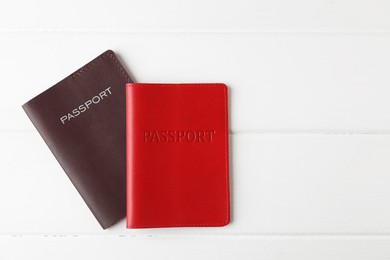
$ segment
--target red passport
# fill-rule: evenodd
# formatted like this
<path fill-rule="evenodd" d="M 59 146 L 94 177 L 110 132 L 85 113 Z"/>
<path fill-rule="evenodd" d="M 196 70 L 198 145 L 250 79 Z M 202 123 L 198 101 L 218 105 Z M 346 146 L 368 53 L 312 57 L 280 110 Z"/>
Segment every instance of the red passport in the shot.
<path fill-rule="evenodd" d="M 229 204 L 229 180 L 228 141 L 228 108 L 227 87 L 223 84 L 144 84 L 128 83 L 126 87 L 126 112 L 127 188 L 127 228 L 134 228 L 210 226 L 223 226 L 228 224 L 230 219 Z"/>

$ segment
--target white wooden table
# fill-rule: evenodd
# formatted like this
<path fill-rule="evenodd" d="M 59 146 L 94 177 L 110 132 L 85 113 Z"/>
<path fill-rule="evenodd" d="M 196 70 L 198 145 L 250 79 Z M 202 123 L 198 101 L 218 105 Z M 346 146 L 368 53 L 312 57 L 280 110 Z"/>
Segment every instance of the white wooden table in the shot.
<path fill-rule="evenodd" d="M 60 2 L 47 0 L 29 1 L 10 1 L 0 0 L 0 91 L 0 259 L 74 259 L 78 258 L 101 259 L 322 259 L 390 259 L 390 2 L 386 0 L 254 0 L 249 1 L 209 0 L 127 1 L 69 0 Z M 126 230 L 124 220 L 108 230 L 102 230 L 22 110 L 22 104 L 107 49 L 116 51 L 137 82 L 225 82 L 230 87 L 231 175 L 232 224 L 222 228 L 189 228 Z"/>

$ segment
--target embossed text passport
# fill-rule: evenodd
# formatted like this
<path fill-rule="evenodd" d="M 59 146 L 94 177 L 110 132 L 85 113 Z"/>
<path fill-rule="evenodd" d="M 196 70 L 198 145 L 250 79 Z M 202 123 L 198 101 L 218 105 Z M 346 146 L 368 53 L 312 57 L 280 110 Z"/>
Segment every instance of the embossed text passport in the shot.
<path fill-rule="evenodd" d="M 223 84 L 141 84 L 131 83 L 126 85 L 126 134 L 127 164 L 127 228 L 177 227 L 208 226 L 223 226 L 228 224 L 230 219 L 229 206 L 229 180 L 228 141 L 228 108 L 227 87 Z"/>
<path fill-rule="evenodd" d="M 126 184 L 125 111 L 125 84 L 132 81 L 113 51 L 108 50 L 72 74 L 23 105 L 23 108 L 42 137 L 102 227 L 106 228 L 126 216 Z"/>

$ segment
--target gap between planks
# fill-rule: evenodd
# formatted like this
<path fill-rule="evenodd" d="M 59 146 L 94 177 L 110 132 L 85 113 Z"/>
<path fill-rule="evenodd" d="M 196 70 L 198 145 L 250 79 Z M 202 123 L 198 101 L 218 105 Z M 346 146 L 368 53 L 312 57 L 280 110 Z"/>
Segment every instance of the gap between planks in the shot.
<path fill-rule="evenodd" d="M 300 34 L 304 35 L 308 34 L 329 35 L 390 35 L 390 30 L 350 30 L 346 31 L 324 30 L 277 30 L 255 29 L 239 29 L 235 30 L 217 29 L 210 30 L 200 29 L 87 29 L 83 30 L 69 29 L 0 29 L 0 33 L 70 33 L 77 33 L 75 34 L 84 33 L 109 34 L 147 34 L 151 33 L 164 34 L 183 34 L 187 33 L 194 34 L 277 34 Z"/>
<path fill-rule="evenodd" d="M 390 130 L 371 130 L 367 131 L 353 130 L 234 130 L 229 131 L 229 135 L 390 135 Z M 33 129 L 0 129 L 0 134 L 10 134 L 14 133 L 16 134 L 27 133 L 27 134 L 37 132 Z"/>
<path fill-rule="evenodd" d="M 390 240 L 390 233 L 315 233 L 274 233 L 252 234 L 239 233 L 233 234 L 155 234 L 109 234 L 87 233 L 80 234 L 74 233 L 4 233 L 0 233 L 0 238 L 59 238 L 57 239 L 66 238 L 109 238 L 132 239 L 136 238 L 147 239 L 157 239 L 161 238 L 172 239 L 193 239 L 206 238 L 213 239 L 217 238 L 222 239 L 239 239 L 262 240 Z"/>

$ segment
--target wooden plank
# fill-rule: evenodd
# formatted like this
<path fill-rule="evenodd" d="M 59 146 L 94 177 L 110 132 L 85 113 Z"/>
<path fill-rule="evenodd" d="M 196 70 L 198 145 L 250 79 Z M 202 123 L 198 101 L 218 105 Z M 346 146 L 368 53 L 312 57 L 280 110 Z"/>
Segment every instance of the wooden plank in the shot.
<path fill-rule="evenodd" d="M 390 35 L 320 35 L 250 34 L 225 34 L 219 35 L 203 33 L 163 34 L 156 33 L 148 34 L 126 33 L 113 34 L 43 33 L 1 33 L 3 50 L 18 50 L 16 54 L 14 51 L 3 51 L 0 63 L 0 70 L 7 72 L 1 75 L 4 88 L 0 105 L 0 130 L 27 129 L 34 129 L 21 109 L 22 104 L 72 72 L 108 48 L 112 48 L 118 53 L 133 75 L 136 81 L 143 82 L 226 82 L 230 88 L 231 131 L 290 132 L 300 131 L 307 132 L 390 132 L 390 105 L 388 101 L 390 94 L 390 47 Z"/>
<path fill-rule="evenodd" d="M 0 204 L 4 210 L 1 215 L 0 234 L 114 234 L 145 235 L 152 234 L 201 234 L 205 235 L 234 234 L 384 234 L 390 233 L 390 207 L 388 200 L 390 193 L 390 164 L 388 158 L 390 151 L 390 135 L 378 135 L 266 134 L 236 134 L 231 137 L 232 224 L 223 228 L 198 228 L 126 230 L 123 221 L 105 231 L 101 229 L 38 134 L 34 132 L 0 133 L 1 150 L 0 179 Z"/>
<path fill-rule="evenodd" d="M 385 0 L 336 0 L 332 1 L 322 0 L 317 1 L 305 0 L 294 1 L 284 0 L 267 1 L 263 0 L 230 1 L 218 0 L 193 0 L 183 3 L 177 0 L 157 1 L 137 1 L 113 0 L 108 3 L 98 2 L 92 0 L 84 1 L 71 0 L 57 3 L 47 0 L 37 1 L 2 1 L 0 5 L 0 30 L 30 30 L 35 31 L 46 30 L 75 31 L 92 30 L 96 31 L 111 30 L 201 30 L 210 31 L 219 30 L 233 31 L 238 30 L 281 31 L 312 31 L 316 32 L 321 31 L 376 32 L 389 31 L 390 27 L 388 16 L 390 8 L 389 2 Z"/>
<path fill-rule="evenodd" d="M 327 259 L 342 260 L 359 260 L 363 259 L 378 260 L 387 259 L 390 255 L 389 238 L 336 239 L 326 239 L 322 238 L 310 239 L 296 239 L 292 238 L 280 239 L 254 239 L 250 237 L 209 237 L 205 236 L 189 237 L 108 237 L 104 236 L 92 237 L 64 237 L 60 236 L 38 237 L 24 236 L 20 237 L 0 237 L 0 244 L 5 245 L 0 252 L 0 258 L 5 259 L 73 259 L 77 258 L 100 259 L 113 259 L 125 257 L 135 259 L 225 259 L 268 259 L 309 260 L 314 259 L 323 260 Z"/>

